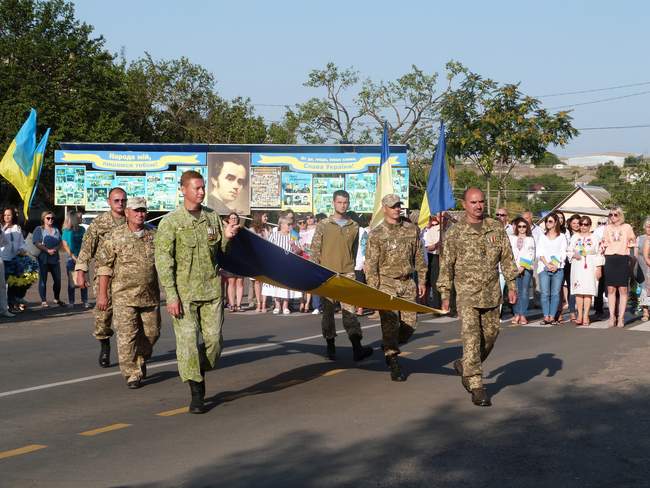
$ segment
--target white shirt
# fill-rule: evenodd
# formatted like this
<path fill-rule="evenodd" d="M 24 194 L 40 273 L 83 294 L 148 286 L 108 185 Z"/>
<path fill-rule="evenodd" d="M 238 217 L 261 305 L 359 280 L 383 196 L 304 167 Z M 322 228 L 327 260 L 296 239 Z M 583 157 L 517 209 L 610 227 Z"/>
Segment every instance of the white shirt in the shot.
<path fill-rule="evenodd" d="M 519 261 L 522 257 L 534 263 L 536 251 L 536 247 L 534 238 L 529 236 L 525 236 L 522 248 L 518 249 L 517 243 L 519 238 L 513 235 L 509 235 L 510 242 L 513 253 L 515 263 L 518 268 L 520 266 Z"/>
<path fill-rule="evenodd" d="M 428 228 L 423 229 L 421 233 L 421 238 L 422 238 L 426 253 L 439 254 L 439 247 L 431 251 L 426 250 L 426 247 L 435 245 L 439 243 L 440 239 L 440 225 L 435 225 Z"/>
<path fill-rule="evenodd" d="M 0 258 L 5 261 L 11 260 L 17 255 L 19 251 L 25 251 L 25 243 L 20 226 L 16 225 L 3 229 L 4 239 L 4 243 L 0 248 Z"/>
<path fill-rule="evenodd" d="M 542 234 L 536 243 L 536 252 L 539 260 L 537 270 L 538 274 L 547 268 L 540 258 L 544 257 L 547 263 L 551 263 L 552 256 L 558 259 L 559 263 L 555 263 L 558 268 L 563 268 L 566 260 L 567 242 L 565 235 L 561 234 L 554 239 L 549 239 L 546 234 Z"/>
<path fill-rule="evenodd" d="M 367 245 L 368 233 L 367 228 L 359 227 L 357 253 L 355 263 L 355 271 L 360 271 L 364 269 L 365 259 L 365 253 Z"/>

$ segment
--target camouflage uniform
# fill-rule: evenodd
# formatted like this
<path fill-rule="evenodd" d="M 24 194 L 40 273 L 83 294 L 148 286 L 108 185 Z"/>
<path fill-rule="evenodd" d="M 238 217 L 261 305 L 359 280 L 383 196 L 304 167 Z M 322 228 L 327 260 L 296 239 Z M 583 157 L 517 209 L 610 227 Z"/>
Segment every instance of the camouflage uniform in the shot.
<path fill-rule="evenodd" d="M 183 308 L 182 318 L 173 318 L 179 373 L 184 382 L 190 380 L 197 382 L 203 382 L 202 370 L 206 371 L 214 368 L 221 353 L 222 341 L 223 310 L 221 280 L 217 270 L 218 262 L 217 258 L 219 250 L 225 253 L 229 240 L 225 238 L 223 225 L 218 214 L 208 207 L 202 207 L 200 216 L 196 219 L 183 205 L 176 210 L 168 214 L 161 220 L 155 239 L 155 259 L 159 278 L 166 295 L 167 304 L 179 300 Z M 199 334 L 203 337 L 204 344 L 199 346 Z"/>
<path fill-rule="evenodd" d="M 131 231 L 125 223 L 111 232 L 103 242 L 97 255 L 97 276 L 110 276 L 113 305 L 113 315 L 116 332 L 120 369 L 127 382 L 142 380 L 142 365 L 151 357 L 153 348 L 160 335 L 160 293 L 155 269 L 154 254 L 154 230 L 146 227 L 141 234 Z"/>
<path fill-rule="evenodd" d="M 343 227 L 330 217 L 320 222 L 317 226 L 310 247 L 310 253 L 312 261 L 355 281 L 354 267 L 356 255 L 356 244 L 358 239 L 359 225 L 350 219 Z M 332 339 L 337 336 L 334 315 L 335 306 L 333 301 L 325 297 L 321 297 L 321 302 L 323 309 L 321 321 L 322 334 L 325 339 Z M 362 332 L 359 321 L 356 315 L 356 306 L 341 302 L 342 319 L 344 328 L 349 336 L 357 336 L 362 337 Z"/>
<path fill-rule="evenodd" d="M 75 271 L 83 271 L 88 273 L 90 260 L 95 257 L 102 243 L 109 233 L 117 227 L 125 223 L 125 216 L 115 220 L 110 211 L 101 214 L 92 221 L 84 235 L 80 251 L 76 261 Z M 108 304 L 106 310 L 102 311 L 95 309 L 95 324 L 94 337 L 99 340 L 110 338 L 114 334 L 111 327 L 113 311 L 112 308 L 111 293 L 109 288 L 108 299 Z M 94 275 L 93 285 L 95 296 L 97 296 L 98 290 L 97 274 Z"/>
<path fill-rule="evenodd" d="M 383 222 L 370 231 L 366 250 L 365 271 L 368 285 L 397 297 L 415 301 L 417 296 L 417 291 L 413 273 L 417 273 L 419 283 L 425 283 L 427 271 L 420 239 L 418 226 L 406 221 L 394 224 Z M 394 356 L 401 353 L 397 344 L 406 342 L 413 333 L 416 327 L 417 312 L 399 312 L 380 310 L 380 315 L 385 356 Z"/>
<path fill-rule="evenodd" d="M 501 288 L 499 282 L 499 264 L 510 290 L 516 289 L 515 282 L 517 271 L 510 243 L 501 223 L 489 218 L 484 219 L 480 230 L 475 229 L 463 218 L 449 230 L 445 237 L 437 286 L 443 299 L 449 299 L 452 283 L 456 287 L 458 309 L 461 321 L 461 334 L 463 345 L 463 375 L 468 381 L 471 389 L 482 388 L 482 363 L 488 356 L 493 347 L 499 332 L 499 306 L 501 302 Z"/>

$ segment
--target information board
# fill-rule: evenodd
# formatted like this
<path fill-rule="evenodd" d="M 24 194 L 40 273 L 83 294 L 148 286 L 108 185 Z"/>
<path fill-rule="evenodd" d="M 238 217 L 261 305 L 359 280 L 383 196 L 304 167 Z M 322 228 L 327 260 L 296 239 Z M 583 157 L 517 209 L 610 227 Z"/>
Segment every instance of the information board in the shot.
<path fill-rule="evenodd" d="M 84 205 L 86 202 L 86 198 L 84 185 L 85 177 L 85 166 L 70 165 L 70 166 L 57 165 L 55 168 L 55 205 L 66 206 Z"/>

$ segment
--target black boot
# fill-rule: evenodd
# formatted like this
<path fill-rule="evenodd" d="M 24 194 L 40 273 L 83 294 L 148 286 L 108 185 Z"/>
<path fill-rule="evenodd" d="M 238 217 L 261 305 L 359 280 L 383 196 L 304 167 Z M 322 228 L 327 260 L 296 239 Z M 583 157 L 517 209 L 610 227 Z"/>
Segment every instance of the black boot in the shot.
<path fill-rule="evenodd" d="M 353 335 L 349 337 L 352 344 L 353 350 L 353 357 L 354 361 L 361 361 L 366 358 L 372 355 L 373 351 L 372 347 L 366 346 L 361 346 L 361 336 L 357 335 Z"/>
<path fill-rule="evenodd" d="M 406 381 L 406 378 L 402 372 L 398 363 L 397 356 L 393 355 L 394 356 L 386 356 L 386 363 L 390 369 L 391 375 L 391 381 L 401 382 Z"/>
<path fill-rule="evenodd" d="M 191 402 L 189 406 L 189 413 L 198 414 L 202 414 L 206 412 L 204 401 L 204 395 L 205 387 L 204 382 L 197 382 L 190 380 L 188 382 L 190 387 L 191 393 Z"/>
<path fill-rule="evenodd" d="M 331 360 L 335 360 L 336 358 L 336 354 L 335 339 L 333 338 L 331 339 L 327 339 L 327 347 L 326 354 L 327 358 Z"/>
<path fill-rule="evenodd" d="M 110 367 L 110 339 L 100 339 L 100 347 L 99 364 L 101 368 L 106 368 Z"/>
<path fill-rule="evenodd" d="M 488 407 L 492 405 L 485 388 L 476 388 L 471 390 L 472 399 L 473 405 L 484 407 Z"/>

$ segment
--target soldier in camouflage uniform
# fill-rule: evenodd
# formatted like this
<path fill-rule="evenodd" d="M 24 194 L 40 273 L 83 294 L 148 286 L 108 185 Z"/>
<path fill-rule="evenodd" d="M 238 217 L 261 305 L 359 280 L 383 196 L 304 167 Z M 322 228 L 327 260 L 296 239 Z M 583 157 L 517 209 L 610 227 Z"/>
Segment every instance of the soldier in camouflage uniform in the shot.
<path fill-rule="evenodd" d="M 179 374 L 182 380 L 189 383 L 192 398 L 189 408 L 190 413 L 205 413 L 205 371 L 215 368 L 222 348 L 223 307 L 221 281 L 218 271 L 218 253 L 226 251 L 229 241 L 237 232 L 237 224 L 228 224 L 225 229 L 218 214 L 211 209 L 201 205 L 205 197 L 205 184 L 202 175 L 195 171 L 186 171 L 181 178 L 181 187 L 184 197 L 183 206 L 168 214 L 161 220 L 155 239 L 155 260 L 160 282 L 165 292 L 168 311 L 173 318 Z M 199 345 L 199 336 L 203 337 L 203 344 Z"/>
<path fill-rule="evenodd" d="M 501 301 L 501 290 L 499 282 L 499 265 L 508 285 L 509 303 L 514 304 L 517 298 L 515 282 L 517 272 L 510 243 L 501 223 L 489 218 L 484 218 L 484 195 L 480 189 L 470 188 L 464 192 L 462 203 L 466 214 L 445 236 L 437 286 L 442 295 L 443 309 L 448 310 L 452 281 L 457 291 L 457 305 L 461 321 L 461 334 L 463 345 L 463 358 L 454 362 L 454 368 L 462 378 L 462 384 L 472 396 L 473 403 L 479 406 L 490 406 L 491 402 L 482 383 L 482 365 L 492 349 L 499 333 L 499 305 Z"/>
<path fill-rule="evenodd" d="M 392 194 L 382 197 L 382 207 L 384 214 L 384 221 L 370 231 L 366 250 L 365 271 L 368 285 L 397 297 L 415 301 L 416 296 L 423 297 L 426 292 L 426 277 L 427 269 L 420 240 L 418 226 L 400 219 L 401 202 L 399 196 Z M 406 381 L 396 360 L 400 352 L 399 343 L 406 343 L 415 330 L 417 316 L 416 312 L 398 312 L 381 310 L 380 314 L 384 352 L 387 364 L 391 371 L 391 380 L 396 381 Z M 414 279 L 414 273 L 417 273 L 418 281 L 417 288 Z"/>
<path fill-rule="evenodd" d="M 93 220 L 84 235 L 81 248 L 75 264 L 75 282 L 78 287 L 83 288 L 87 286 L 87 276 L 90 260 L 96 257 L 102 243 L 108 234 L 117 227 L 125 223 L 124 211 L 127 200 L 127 194 L 122 188 L 116 187 L 109 192 L 108 201 L 111 210 L 101 214 Z M 106 368 L 110 366 L 110 338 L 113 334 L 112 325 L 112 312 L 111 295 L 109 289 L 108 304 L 105 310 L 95 309 L 95 326 L 94 335 L 100 342 L 99 366 Z M 94 292 L 97 297 L 98 291 L 97 275 L 94 279 Z"/>
<path fill-rule="evenodd" d="M 349 207 L 349 193 L 343 190 L 337 190 L 333 196 L 333 204 L 334 212 L 332 216 L 319 222 L 315 231 L 310 248 L 312 261 L 351 279 L 355 279 L 354 269 L 357 249 L 359 226 L 346 215 Z M 353 357 L 354 361 L 360 361 L 373 354 L 372 348 L 361 345 L 362 333 L 355 306 L 341 303 L 343 325 L 353 346 Z M 327 356 L 331 361 L 336 358 L 335 340 L 336 334 L 334 315 L 334 302 L 325 297 L 320 297 L 323 308 L 321 326 L 323 335 L 327 343 Z"/>
<path fill-rule="evenodd" d="M 127 223 L 114 229 L 104 240 L 97 255 L 97 270 L 99 289 L 96 306 L 100 310 L 105 310 L 109 302 L 109 288 L 112 296 L 114 327 L 117 333 L 117 341 L 120 369 L 127 382 L 128 388 L 135 389 L 141 387 L 141 381 L 146 375 L 145 361 L 152 356 L 153 346 L 160 336 L 160 294 L 155 267 L 154 252 L 154 230 L 145 225 L 146 213 L 146 201 L 143 197 L 128 198 L 126 209 Z"/>

